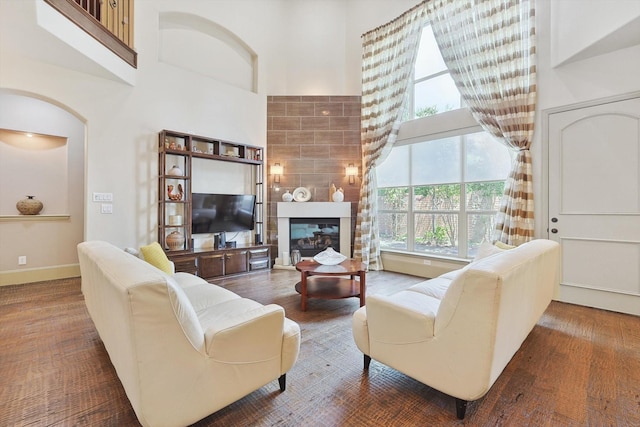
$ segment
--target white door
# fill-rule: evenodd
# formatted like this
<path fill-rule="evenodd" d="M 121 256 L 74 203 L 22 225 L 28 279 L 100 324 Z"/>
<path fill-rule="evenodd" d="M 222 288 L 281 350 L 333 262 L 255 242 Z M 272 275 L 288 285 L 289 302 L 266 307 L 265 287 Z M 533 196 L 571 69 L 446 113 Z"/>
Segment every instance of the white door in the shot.
<path fill-rule="evenodd" d="M 549 205 L 548 220 L 549 238 L 559 242 L 562 248 L 562 276 L 559 297 L 560 301 L 640 315 L 640 97 L 548 114 L 548 162 Z"/>

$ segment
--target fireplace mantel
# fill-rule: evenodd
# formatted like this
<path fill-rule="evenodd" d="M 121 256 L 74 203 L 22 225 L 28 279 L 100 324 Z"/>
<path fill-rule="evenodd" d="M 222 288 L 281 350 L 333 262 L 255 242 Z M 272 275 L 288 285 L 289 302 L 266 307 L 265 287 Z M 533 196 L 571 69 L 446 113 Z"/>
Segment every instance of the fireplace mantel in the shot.
<path fill-rule="evenodd" d="M 340 252 L 349 258 L 351 257 L 351 202 L 277 202 L 278 250 L 278 256 L 276 259 L 276 266 L 289 265 L 290 241 L 290 237 L 289 218 L 314 218 L 323 217 L 340 219 Z"/>

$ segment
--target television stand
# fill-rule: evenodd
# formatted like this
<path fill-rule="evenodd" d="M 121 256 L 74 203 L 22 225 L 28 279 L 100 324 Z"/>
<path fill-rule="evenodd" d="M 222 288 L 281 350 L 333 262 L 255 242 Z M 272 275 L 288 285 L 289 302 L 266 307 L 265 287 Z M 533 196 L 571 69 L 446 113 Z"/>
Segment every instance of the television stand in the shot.
<path fill-rule="evenodd" d="M 253 245 L 243 246 L 239 245 L 233 248 L 216 249 L 212 248 L 202 249 L 195 249 L 178 253 L 168 252 L 167 256 L 175 265 L 176 272 L 187 272 L 209 280 L 228 276 L 244 274 L 271 269 L 271 250 L 270 245 Z"/>

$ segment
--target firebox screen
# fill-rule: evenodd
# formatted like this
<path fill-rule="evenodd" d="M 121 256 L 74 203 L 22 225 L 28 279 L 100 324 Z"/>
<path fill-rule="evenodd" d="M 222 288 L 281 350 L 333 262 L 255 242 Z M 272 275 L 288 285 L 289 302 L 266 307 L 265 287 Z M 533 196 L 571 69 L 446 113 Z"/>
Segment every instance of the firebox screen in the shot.
<path fill-rule="evenodd" d="M 331 246 L 335 251 L 340 252 L 339 237 L 340 239 L 339 218 L 290 218 L 290 250 L 298 249 L 303 257 L 309 257 L 313 256 Z"/>

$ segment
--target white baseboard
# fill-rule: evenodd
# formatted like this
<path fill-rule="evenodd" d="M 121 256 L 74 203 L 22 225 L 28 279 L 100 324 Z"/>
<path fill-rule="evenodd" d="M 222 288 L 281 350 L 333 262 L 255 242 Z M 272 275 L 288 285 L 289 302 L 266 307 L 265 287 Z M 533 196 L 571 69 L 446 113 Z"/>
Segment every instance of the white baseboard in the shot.
<path fill-rule="evenodd" d="M 31 269 L 17 270 L 12 270 L 0 272 L 0 286 L 4 286 L 53 280 L 76 277 L 80 277 L 80 271 L 79 264 L 73 264 L 71 265 L 66 265 Z"/>
<path fill-rule="evenodd" d="M 557 301 L 590 307 L 623 313 L 640 316 L 640 296 L 630 294 L 613 292 L 595 289 L 561 284 L 560 287 L 559 297 L 555 298 Z"/>

